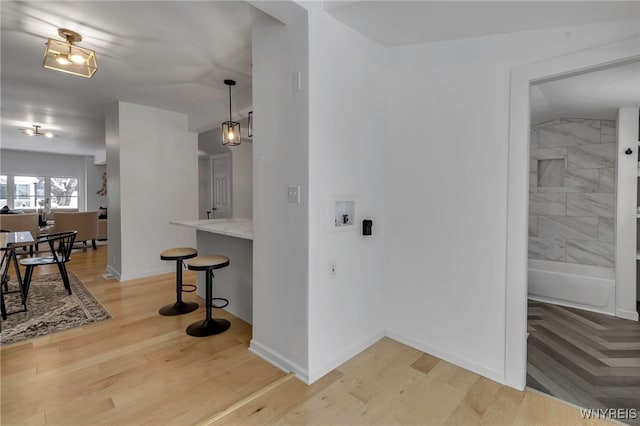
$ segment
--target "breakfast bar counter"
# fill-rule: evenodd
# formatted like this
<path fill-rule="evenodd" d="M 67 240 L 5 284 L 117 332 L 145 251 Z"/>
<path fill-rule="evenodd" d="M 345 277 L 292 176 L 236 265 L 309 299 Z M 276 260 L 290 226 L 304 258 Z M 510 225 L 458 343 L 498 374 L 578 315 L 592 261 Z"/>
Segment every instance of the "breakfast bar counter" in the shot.
<path fill-rule="evenodd" d="M 228 298 L 229 304 L 225 309 L 232 314 L 248 323 L 252 323 L 253 297 L 252 283 L 253 275 L 253 224 L 251 219 L 232 219 L 188 220 L 173 220 L 168 223 L 196 230 L 196 247 L 200 255 L 215 254 L 221 254 L 229 257 L 230 263 L 228 267 L 216 271 L 213 285 L 214 289 L 214 297 Z M 198 273 L 197 294 L 204 298 L 205 289 L 204 278 Z"/>

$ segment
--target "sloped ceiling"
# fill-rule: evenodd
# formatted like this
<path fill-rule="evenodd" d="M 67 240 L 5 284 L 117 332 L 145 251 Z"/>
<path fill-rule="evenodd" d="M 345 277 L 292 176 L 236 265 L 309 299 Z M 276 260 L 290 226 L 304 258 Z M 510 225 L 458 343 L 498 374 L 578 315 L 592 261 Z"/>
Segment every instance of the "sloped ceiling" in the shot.
<path fill-rule="evenodd" d="M 91 155 L 104 150 L 104 107 L 115 101 L 129 102 L 189 114 L 189 130 L 199 132 L 218 126 L 228 113 L 228 89 L 222 81 L 227 78 L 235 79 L 239 84 L 233 88 L 234 114 L 249 108 L 251 104 L 251 49 L 249 4 L 239 1 L 220 2 L 106 1 L 66 2 L 22 2 L 2 1 L 1 55 L 2 148 Z M 69 28 L 83 35 L 83 41 L 78 45 L 96 50 L 99 69 L 93 78 L 87 79 L 41 68 L 46 38 L 58 38 L 57 28 Z M 53 139 L 23 136 L 17 129 L 39 124 L 59 135 Z"/>
<path fill-rule="evenodd" d="M 640 3 L 633 1 L 337 1 L 325 3 L 325 9 L 337 19 L 386 47 L 391 47 L 522 31 L 639 18 Z"/>
<path fill-rule="evenodd" d="M 640 2 L 634 1 L 337 1 L 325 3 L 325 9 L 337 19 L 385 47 L 399 47 L 414 44 L 509 33 L 521 31 L 619 21 L 636 20 L 640 29 Z M 614 119 L 618 108 L 622 106 L 640 107 L 640 67 L 635 63 L 570 77 L 534 86 L 531 92 L 531 122 L 536 124 L 558 118 L 599 118 Z"/>
<path fill-rule="evenodd" d="M 538 124 L 559 118 L 574 118 L 615 119 L 619 107 L 633 107 L 640 108 L 640 62 L 631 63 L 547 82 L 533 86 L 531 90 L 531 121 L 532 125 Z"/>

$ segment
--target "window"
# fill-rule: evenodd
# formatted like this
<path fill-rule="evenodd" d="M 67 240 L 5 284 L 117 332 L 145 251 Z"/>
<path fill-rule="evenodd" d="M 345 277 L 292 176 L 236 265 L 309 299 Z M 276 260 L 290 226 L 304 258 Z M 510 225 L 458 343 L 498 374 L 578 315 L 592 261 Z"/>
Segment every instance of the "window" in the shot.
<path fill-rule="evenodd" d="M 50 180 L 51 193 L 50 202 L 51 202 L 50 207 L 56 209 L 78 209 L 78 179 L 70 177 L 52 177 Z"/>
<path fill-rule="evenodd" d="M 6 205 L 13 209 L 19 209 L 27 211 L 33 211 L 37 210 L 45 199 L 50 199 L 49 208 L 57 210 L 79 210 L 79 191 L 81 183 L 80 179 L 76 177 L 58 177 L 0 175 L 0 207 Z"/>
<path fill-rule="evenodd" d="M 45 177 L 18 176 L 14 176 L 14 209 L 28 208 L 27 209 L 37 208 L 37 201 L 45 198 L 44 194 L 45 194 L 44 187 Z"/>
<path fill-rule="evenodd" d="M 7 180 L 7 175 L 0 175 L 0 207 L 2 207 L 9 204 L 8 203 Z"/>

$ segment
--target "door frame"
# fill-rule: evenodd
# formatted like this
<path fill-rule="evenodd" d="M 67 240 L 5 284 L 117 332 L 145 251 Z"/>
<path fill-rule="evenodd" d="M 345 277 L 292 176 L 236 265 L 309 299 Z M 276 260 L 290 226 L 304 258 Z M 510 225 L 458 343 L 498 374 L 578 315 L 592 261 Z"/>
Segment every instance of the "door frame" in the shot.
<path fill-rule="evenodd" d="M 527 355 L 527 312 L 528 212 L 530 109 L 530 86 L 534 84 L 558 79 L 620 65 L 640 59 L 638 48 L 640 37 L 636 36 L 621 41 L 548 60 L 516 68 L 511 71 L 507 190 L 507 241 L 505 315 L 505 365 L 504 378 L 507 385 L 520 390 L 526 386 Z"/>
<path fill-rule="evenodd" d="M 229 152 L 227 153 L 215 154 L 209 156 L 210 182 L 210 189 L 209 193 L 210 197 L 210 204 L 213 209 L 214 203 L 214 160 L 221 159 L 227 159 L 228 163 L 228 189 L 229 211 L 229 218 L 233 217 L 232 204 L 233 195 L 232 192 L 232 168 L 231 153 Z M 213 216 L 213 210 L 212 213 Z"/>

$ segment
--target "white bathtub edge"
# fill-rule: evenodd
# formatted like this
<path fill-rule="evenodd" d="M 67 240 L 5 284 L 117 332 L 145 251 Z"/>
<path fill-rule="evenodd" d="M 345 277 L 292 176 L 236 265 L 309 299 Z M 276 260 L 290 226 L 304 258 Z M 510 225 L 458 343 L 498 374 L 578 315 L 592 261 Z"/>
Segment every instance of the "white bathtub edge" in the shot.
<path fill-rule="evenodd" d="M 615 302 L 615 274 L 612 268 L 594 267 L 557 262 L 529 260 L 528 281 L 528 295 L 530 299 L 611 315 L 616 315 Z"/>

